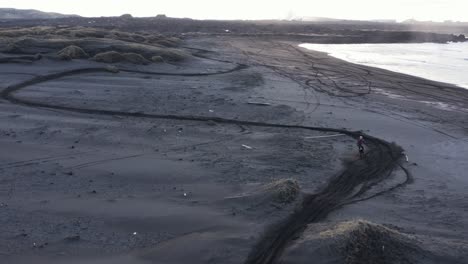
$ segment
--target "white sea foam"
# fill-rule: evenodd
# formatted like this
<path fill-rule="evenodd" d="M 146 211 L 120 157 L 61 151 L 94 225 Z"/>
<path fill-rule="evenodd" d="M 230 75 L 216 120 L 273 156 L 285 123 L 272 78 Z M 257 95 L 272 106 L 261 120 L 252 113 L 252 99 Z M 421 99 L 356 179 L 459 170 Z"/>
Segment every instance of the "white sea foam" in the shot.
<path fill-rule="evenodd" d="M 308 49 L 325 52 L 334 57 L 354 63 L 380 68 L 412 75 L 436 81 L 454 84 L 468 89 L 468 42 L 462 43 L 437 44 L 433 43 L 403 44 L 301 44 L 300 46 Z"/>

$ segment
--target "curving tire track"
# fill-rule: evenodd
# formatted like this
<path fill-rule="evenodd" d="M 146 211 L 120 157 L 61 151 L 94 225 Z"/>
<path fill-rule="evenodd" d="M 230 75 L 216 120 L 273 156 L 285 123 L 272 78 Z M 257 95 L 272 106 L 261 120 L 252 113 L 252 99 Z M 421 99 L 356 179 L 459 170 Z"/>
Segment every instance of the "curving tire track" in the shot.
<path fill-rule="evenodd" d="M 347 166 L 346 170 L 332 179 L 322 191 L 316 194 L 308 195 L 304 198 L 302 209 L 292 214 L 289 218 L 268 230 L 258 243 L 247 259 L 246 264 L 270 264 L 280 262 L 280 258 L 283 251 L 289 243 L 299 236 L 306 228 L 308 224 L 322 220 L 331 212 L 343 206 L 373 198 L 403 186 L 411 182 L 411 178 L 409 172 L 402 166 L 398 162 L 402 150 L 397 146 L 376 138 L 370 138 L 370 144 L 372 145 L 371 150 L 363 160 L 356 161 Z M 356 198 L 363 194 L 373 185 L 389 176 L 394 168 L 400 165 L 406 174 L 406 179 L 404 182 L 365 198 L 360 199 Z"/>
<path fill-rule="evenodd" d="M 304 200 L 302 209 L 293 214 L 287 219 L 267 232 L 253 249 L 245 263 L 247 264 L 276 263 L 287 245 L 304 230 L 307 224 L 321 220 L 334 210 L 344 205 L 359 201 L 358 197 L 365 193 L 371 186 L 383 180 L 390 175 L 392 170 L 397 166 L 402 153 L 402 149 L 385 141 L 365 134 L 370 149 L 364 159 L 350 163 L 343 172 L 332 178 L 327 186 L 319 193 L 306 196 Z M 253 121 L 246 121 L 216 117 L 211 117 L 187 115 L 168 115 L 144 113 L 139 112 L 133 113 L 119 111 L 61 106 L 24 99 L 14 96 L 17 92 L 32 85 L 38 84 L 68 76 L 78 75 L 86 73 L 107 72 L 106 68 L 83 68 L 36 77 L 8 87 L 1 92 L 1 97 L 11 103 L 31 107 L 37 107 L 89 114 L 113 116 L 124 116 L 142 118 L 164 119 L 199 122 L 215 122 L 223 124 L 231 124 L 241 126 L 281 128 L 310 130 L 314 131 L 342 133 L 354 138 L 364 134 L 360 132 L 349 131 L 342 129 L 296 125 L 279 124 Z M 246 65 L 239 64 L 234 68 L 225 72 L 207 73 L 184 73 L 186 74 L 148 72 L 132 70 L 120 70 L 126 72 L 160 75 L 203 76 L 228 73 L 246 68 Z M 402 186 L 410 181 L 410 176 L 407 170 L 404 170 L 407 176 L 406 182 L 372 196 L 380 195 Z"/>

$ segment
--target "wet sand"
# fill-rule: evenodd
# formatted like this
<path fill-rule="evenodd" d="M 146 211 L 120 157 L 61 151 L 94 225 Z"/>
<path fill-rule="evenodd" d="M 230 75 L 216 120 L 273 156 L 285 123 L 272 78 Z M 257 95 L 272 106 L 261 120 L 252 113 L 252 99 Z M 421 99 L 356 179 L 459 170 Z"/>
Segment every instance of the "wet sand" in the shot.
<path fill-rule="evenodd" d="M 206 37 L 187 38 L 183 45 L 197 56 L 183 63 L 140 66 L 121 64 L 119 73 L 108 73 L 102 64 L 87 61 L 59 62 L 45 59 L 28 64 L 6 63 L 0 65 L 3 80 L 0 123 L 1 142 L 0 221 L 0 253 L 7 263 L 275 263 L 301 263 L 313 259 L 320 263 L 351 263 L 340 246 L 311 236 L 342 222 L 362 219 L 386 228 L 398 231 L 398 236 L 412 236 L 408 247 L 416 250 L 405 252 L 403 239 L 376 239 L 388 242 L 387 251 L 372 250 L 375 263 L 393 263 L 386 251 L 405 256 L 400 262 L 441 263 L 465 263 L 468 233 L 463 227 L 467 225 L 466 179 L 468 139 L 468 91 L 415 77 L 348 63 L 298 47 L 299 42 L 243 37 Z M 286 178 L 296 179 L 301 187 L 301 194 L 292 203 L 279 203 L 253 195 L 262 185 Z M 358 160 L 354 137 L 365 133 L 369 145 L 366 159 Z M 404 150 L 393 148 L 389 142 L 394 142 Z"/>

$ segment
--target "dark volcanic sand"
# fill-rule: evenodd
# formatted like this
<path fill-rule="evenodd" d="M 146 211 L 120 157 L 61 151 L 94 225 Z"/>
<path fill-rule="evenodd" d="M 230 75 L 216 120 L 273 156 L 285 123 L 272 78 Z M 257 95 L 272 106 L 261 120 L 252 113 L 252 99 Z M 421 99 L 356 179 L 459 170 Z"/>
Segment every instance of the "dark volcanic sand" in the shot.
<path fill-rule="evenodd" d="M 323 214 L 299 223 L 303 226 L 279 243 L 274 252 L 266 250 L 265 255 L 276 253 L 272 262 L 305 263 L 311 259 L 319 263 L 352 263 L 362 255 L 346 259 L 348 239 L 325 239 L 330 235 L 315 237 L 342 221 L 363 219 L 377 224 L 353 233 L 373 257 L 370 263 L 466 263 L 468 253 L 468 91 L 448 85 L 363 66 L 354 65 L 296 47 L 298 43 L 250 38 L 206 37 L 186 40 L 185 46 L 199 56 L 177 65 L 138 66 L 123 64 L 118 67 L 134 71 L 80 73 L 29 85 L 14 92 L 14 99 L 7 92 L 0 102 L 0 263 L 273 263 L 266 261 L 254 261 L 271 241 L 263 238 L 286 234 L 280 223 L 296 210 L 300 213 L 301 198 L 330 189 L 347 166 L 379 166 L 373 163 L 375 156 L 358 163 L 354 139 L 348 136 L 307 138 L 337 133 L 306 130 L 294 126 L 359 130 L 386 141 L 396 142 L 410 158 L 408 164 L 404 159 L 398 160 L 411 173 L 412 182 L 402 168 L 394 166 L 377 181 L 364 181 L 351 187 L 350 192 L 323 200 L 337 208 L 323 208 Z M 39 75 L 104 66 L 87 61 L 59 62 L 45 59 L 28 64 L 0 64 L 1 90 Z M 292 204 L 282 204 L 252 196 L 260 185 L 291 177 L 301 185 L 303 194 Z M 401 259 L 393 259 L 376 249 L 385 242 Z M 391 159 L 383 154 L 377 164 L 383 164 Z M 271 127 L 268 124 L 291 125 L 291 127 Z M 364 191 L 353 196 L 352 187 Z M 346 180 L 337 193 L 347 189 Z M 367 175 L 367 170 L 352 175 Z"/>

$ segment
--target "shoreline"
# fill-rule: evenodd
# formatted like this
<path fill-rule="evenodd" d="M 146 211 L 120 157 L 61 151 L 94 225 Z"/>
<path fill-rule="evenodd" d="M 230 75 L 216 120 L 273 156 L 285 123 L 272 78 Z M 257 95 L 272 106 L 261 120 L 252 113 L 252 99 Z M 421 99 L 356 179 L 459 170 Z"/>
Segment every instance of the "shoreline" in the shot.
<path fill-rule="evenodd" d="M 371 54 L 370 53 L 366 53 L 360 50 L 352 50 L 357 45 L 363 45 L 372 48 L 372 45 L 379 46 L 388 45 L 390 50 L 393 45 L 397 46 L 406 45 L 415 45 L 411 43 L 397 43 L 387 44 L 383 43 L 375 44 L 368 43 L 356 44 L 335 44 L 338 45 L 350 45 L 351 49 L 345 50 L 333 50 L 333 44 L 329 51 L 325 49 L 331 44 L 318 44 L 304 43 L 299 45 L 300 47 L 319 52 L 322 52 L 337 59 L 364 66 L 373 67 L 398 73 L 412 76 L 447 85 L 454 85 L 460 88 L 468 89 L 468 80 L 460 80 L 457 82 L 450 82 L 450 80 L 443 80 L 439 77 L 432 78 L 429 76 L 445 76 L 446 73 L 442 73 L 434 67 L 442 67 L 447 65 L 436 65 L 431 68 L 425 68 L 425 64 L 408 66 L 403 65 L 408 59 L 401 57 L 393 61 L 387 61 L 382 57 L 380 62 L 378 64 L 370 62 L 362 62 L 363 58 L 360 57 Z M 417 60 L 424 60 L 424 63 L 430 63 L 426 61 L 433 58 L 427 57 L 421 57 Z M 419 71 L 414 69 L 419 67 Z M 424 43 L 427 44 L 436 44 L 434 43 Z M 420 72 L 424 70 L 424 74 Z M 377 56 L 381 56 L 379 53 Z M 395 63 L 401 63 L 398 65 Z"/>

